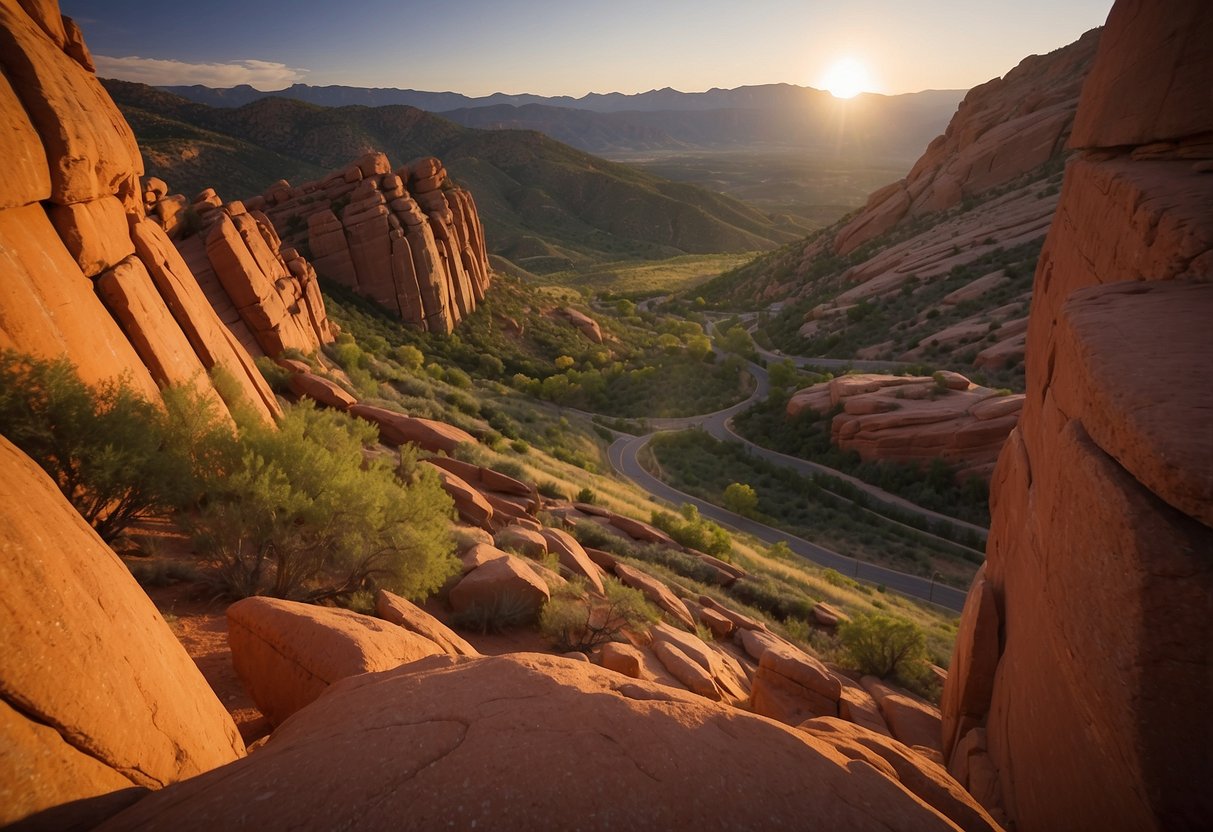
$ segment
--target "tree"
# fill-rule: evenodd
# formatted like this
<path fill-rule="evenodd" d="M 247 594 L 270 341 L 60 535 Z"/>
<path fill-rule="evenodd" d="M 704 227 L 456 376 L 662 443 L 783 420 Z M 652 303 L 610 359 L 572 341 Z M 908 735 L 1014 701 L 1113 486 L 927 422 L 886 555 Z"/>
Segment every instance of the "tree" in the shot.
<path fill-rule="evenodd" d="M 926 641 L 924 632 L 912 622 L 882 614 L 862 614 L 848 622 L 843 622 L 839 629 L 839 637 L 854 666 L 865 674 L 874 675 L 883 678 L 913 675 L 913 668 L 926 660 Z"/>
<path fill-rule="evenodd" d="M 686 348 L 690 357 L 698 361 L 705 359 L 712 351 L 712 347 L 710 338 L 704 334 L 690 335 L 686 340 Z"/>
<path fill-rule="evenodd" d="M 755 511 L 758 501 L 758 495 L 751 485 L 734 482 L 727 486 L 723 494 L 723 501 L 726 508 L 744 516 L 749 516 Z"/>
<path fill-rule="evenodd" d="M 207 483 L 207 503 L 189 522 L 199 550 L 216 558 L 228 594 L 238 597 L 260 594 L 306 600 L 349 598 L 355 592 L 380 586 L 416 599 L 438 588 L 457 568 L 448 522 L 452 505 L 431 468 L 411 464 L 411 455 L 402 454 L 397 467 L 411 482 L 406 485 L 394 472 L 395 465 L 385 457 L 364 461 L 363 449 L 378 438 L 375 426 L 334 411 L 319 411 L 309 403 L 290 408 L 277 428 L 250 429 L 244 437 L 239 462 Z"/>
<path fill-rule="evenodd" d="M 753 340 L 749 333 L 740 325 L 734 325 L 726 331 L 720 339 L 720 345 L 723 350 L 738 355 L 750 355 L 754 353 L 754 345 Z"/>
<path fill-rule="evenodd" d="M 767 366 L 769 380 L 771 387 L 783 389 L 791 386 L 796 383 L 797 375 L 797 369 L 791 360 L 785 360 L 773 363 Z"/>
<path fill-rule="evenodd" d="M 161 512 L 189 503 L 199 496 L 194 466 L 213 465 L 234 443 L 230 423 L 224 425 L 210 403 L 189 391 L 171 388 L 163 393 L 163 408 L 144 399 L 123 381 L 111 381 L 89 388 L 66 358 L 49 361 L 7 350 L 0 353 L 0 432 L 43 468 L 85 520 L 108 542 L 118 538 L 139 515 Z"/>

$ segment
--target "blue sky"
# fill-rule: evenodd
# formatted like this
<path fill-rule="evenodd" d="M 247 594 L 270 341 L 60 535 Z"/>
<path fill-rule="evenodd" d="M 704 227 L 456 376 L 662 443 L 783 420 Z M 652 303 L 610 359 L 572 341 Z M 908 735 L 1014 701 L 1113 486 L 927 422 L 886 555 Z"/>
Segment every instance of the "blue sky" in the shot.
<path fill-rule="evenodd" d="M 212 0 L 189 4 L 116 0 L 61 0 L 62 11 L 78 20 L 103 75 L 163 84 L 202 83 L 218 87 L 248 82 L 262 89 L 278 89 L 295 82 L 408 88 L 482 95 L 492 92 L 583 95 L 588 92 L 637 92 L 669 86 L 685 91 L 779 82 L 818 86 L 836 62 L 847 57 L 866 67 L 870 89 L 891 94 L 933 88 L 968 88 L 1006 72 L 1025 56 L 1061 47 L 1104 21 L 1113 0 L 940 0 L 920 3 L 883 0 L 698 0 L 518 1 L 460 0 L 336 2 L 332 0 L 257 1 Z"/>

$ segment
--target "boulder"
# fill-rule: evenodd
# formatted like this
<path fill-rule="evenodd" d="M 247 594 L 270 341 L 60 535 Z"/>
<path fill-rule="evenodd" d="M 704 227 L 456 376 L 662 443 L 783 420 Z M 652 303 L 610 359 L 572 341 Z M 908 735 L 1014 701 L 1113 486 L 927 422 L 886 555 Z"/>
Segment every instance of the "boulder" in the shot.
<path fill-rule="evenodd" d="M 476 439 L 463 430 L 441 422 L 408 415 L 372 405 L 356 404 L 349 408 L 350 414 L 379 425 L 381 442 L 391 445 L 400 445 L 411 442 L 432 453 L 452 451 L 461 444 L 476 444 Z"/>
<path fill-rule="evenodd" d="M 412 602 L 386 590 L 380 589 L 375 595 L 376 614 L 383 619 L 434 642 L 446 653 L 452 655 L 476 656 L 480 653 L 469 643 L 436 618 Z"/>
<path fill-rule="evenodd" d="M 785 644 L 766 649 L 759 660 L 759 667 L 752 684 L 750 706 L 754 712 L 791 725 L 798 725 L 806 719 L 818 716 L 838 716 L 842 684 L 819 661 Z"/>
<path fill-rule="evenodd" d="M 938 765 L 923 758 L 895 740 L 842 720 L 828 717 L 817 717 L 801 723 L 798 729 L 829 743 L 845 756 L 867 763 L 880 770 L 889 771 L 910 792 L 954 822 L 959 829 L 996 831 L 1002 828 L 969 794 Z"/>
<path fill-rule="evenodd" d="M 432 466 L 437 472 L 443 488 L 454 502 L 456 511 L 465 522 L 487 530 L 491 528 L 494 515 L 494 510 L 481 494 L 455 475 L 444 469 Z M 355 405 L 351 410 L 364 407 L 363 405 Z"/>
<path fill-rule="evenodd" d="M 510 525 L 496 533 L 494 540 L 497 547 L 513 549 L 529 557 L 540 558 L 548 553 L 548 542 L 541 532 L 517 525 Z"/>
<path fill-rule="evenodd" d="M 641 591 L 647 599 L 670 615 L 689 630 L 695 630 L 694 620 L 686 606 L 663 582 L 637 568 L 617 562 L 614 567 L 614 572 L 623 584 Z"/>
<path fill-rule="evenodd" d="M 655 641 L 652 646 L 653 653 L 669 673 L 690 691 L 713 701 L 720 701 L 722 696 L 711 675 L 706 669 L 682 652 L 675 643 L 667 641 Z"/>
<path fill-rule="evenodd" d="M 39 136 L 7 78 L 0 74 L 0 112 L 6 113 L 7 129 L 0 134 L 0 158 L 8 159 L 5 180 L 0 187 L 0 209 L 19 207 L 48 199 L 51 191 L 50 174 L 46 156 Z"/>
<path fill-rule="evenodd" d="M 245 748 L 233 722 L 167 624 L 122 563 L 69 504 L 49 477 L 13 445 L 0 437 L 0 552 L 4 565 L 0 619 L 6 649 L 0 651 L 0 734 L 4 751 L 0 755 L 0 822 L 6 825 L 36 815 L 46 827 L 90 826 L 137 797 L 141 789 L 155 789 L 239 759 Z"/>
<path fill-rule="evenodd" d="M 64 205 L 48 204 L 48 215 L 68 250 L 86 277 L 95 277 L 103 271 L 112 268 L 134 252 L 123 203 L 112 195 L 96 199 Z"/>
<path fill-rule="evenodd" d="M 871 676 L 864 676 L 860 682 L 876 702 L 892 736 L 909 746 L 921 746 L 939 753 L 942 749 L 942 729 L 939 711 L 932 706 Z"/>
<path fill-rule="evenodd" d="M 602 646 L 600 653 L 600 662 L 603 667 L 633 678 L 641 678 L 643 661 L 639 650 L 630 645 L 614 642 L 608 642 Z"/>
<path fill-rule="evenodd" d="M 600 594 L 604 592 L 601 570 L 590 558 L 579 542 L 566 532 L 552 528 L 542 528 L 541 533 L 547 542 L 549 552 L 557 554 L 561 564 L 575 574 L 585 579 L 592 590 Z"/>
<path fill-rule="evenodd" d="M 308 398 L 324 406 L 339 410 L 348 410 L 357 403 L 357 399 L 336 383 L 330 380 L 308 372 L 295 372 L 287 377 L 287 386 L 298 396 Z"/>
<path fill-rule="evenodd" d="M 266 597 L 251 597 L 235 603 L 227 609 L 228 637 L 234 666 L 244 686 L 263 714 L 276 726 L 318 697 L 328 686 L 342 678 L 363 673 L 386 670 L 429 656 L 443 654 L 443 648 L 429 639 L 383 620 L 341 609 L 321 607 Z"/>
<path fill-rule="evenodd" d="M 943 830 L 957 827 L 880 768 L 856 764 L 827 741 L 690 694 L 622 676 L 586 663 L 532 653 L 474 659 L 442 656 L 383 673 L 346 679 L 276 732 L 272 741 L 247 760 L 150 797 L 111 821 L 105 832 L 151 826 L 179 830 L 249 827 L 453 827 L 621 829 L 731 829 L 752 827 L 758 810 L 767 829 L 898 829 Z M 595 778 L 593 789 L 584 788 L 586 760 L 612 776 Z M 519 749 L 527 749 L 525 764 L 520 764 Z M 275 800 L 256 800 L 271 792 Z"/>
<path fill-rule="evenodd" d="M 942 749 L 947 760 L 960 737 L 971 725 L 979 724 L 988 713 L 1000 651 L 999 642 L 1001 618 L 992 589 L 985 578 L 984 563 L 975 576 L 966 599 L 953 649 L 949 675 L 951 683 L 945 683 L 940 707 L 942 724 Z"/>
<path fill-rule="evenodd" d="M 476 608 L 482 611 L 508 611 L 511 618 L 533 619 L 550 596 L 548 585 L 523 559 L 503 553 L 502 557 L 491 558 L 471 571 L 449 591 L 448 600 L 453 610 L 459 614 Z"/>

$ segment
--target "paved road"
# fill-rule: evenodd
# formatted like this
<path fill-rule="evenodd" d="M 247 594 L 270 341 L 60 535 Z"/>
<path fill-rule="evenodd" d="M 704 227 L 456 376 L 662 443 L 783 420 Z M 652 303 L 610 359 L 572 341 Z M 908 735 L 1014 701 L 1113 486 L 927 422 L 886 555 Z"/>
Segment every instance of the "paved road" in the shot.
<path fill-rule="evenodd" d="M 650 474 L 638 463 L 638 453 L 651 438 L 651 434 L 640 437 L 622 436 L 608 448 L 609 459 L 615 469 L 650 493 L 674 504 L 685 502 L 695 505 L 702 515 L 718 523 L 749 534 L 769 544 L 785 542 L 793 552 L 818 564 L 863 581 L 883 585 L 902 594 L 931 602 L 957 612 L 963 608 L 966 592 L 926 579 L 851 558 L 801 538 L 742 516 L 673 488 Z"/>

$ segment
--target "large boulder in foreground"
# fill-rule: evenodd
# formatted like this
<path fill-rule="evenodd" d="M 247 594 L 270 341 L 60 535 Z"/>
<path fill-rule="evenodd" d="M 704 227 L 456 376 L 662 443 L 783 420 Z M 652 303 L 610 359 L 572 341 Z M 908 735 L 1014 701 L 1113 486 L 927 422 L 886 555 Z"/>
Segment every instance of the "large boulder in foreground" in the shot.
<path fill-rule="evenodd" d="M 715 829 L 954 830 L 954 824 L 877 767 L 856 763 L 826 741 L 693 695 L 636 680 L 584 663 L 530 653 L 481 658 L 434 657 L 396 670 L 344 680 L 280 728 L 267 745 L 250 758 L 143 800 L 102 829 L 171 828 L 178 832 L 226 828 L 513 829 Z"/>
<path fill-rule="evenodd" d="M 342 609 L 326 608 L 279 599 L 256 597 L 242 600 L 228 607 L 229 641 L 237 674 L 262 713 L 276 725 L 320 695 L 331 684 L 347 676 L 393 668 L 425 657 L 442 653 L 444 649 L 429 639 L 386 621 Z"/>
<path fill-rule="evenodd" d="M 0 699 L 0 827 L 49 810 L 43 825 L 61 828 L 93 823 L 133 799 L 139 787 L 158 788 L 240 758 L 245 748 L 235 725 L 154 606 L 116 556 L 70 506 L 45 472 L 0 436 L 0 552 L 4 579 L 0 584 Z"/>

